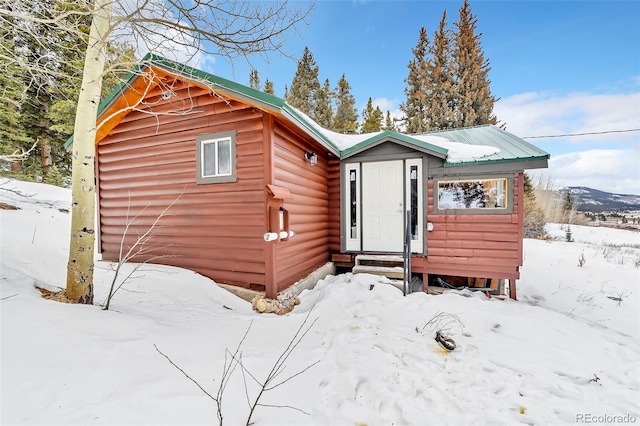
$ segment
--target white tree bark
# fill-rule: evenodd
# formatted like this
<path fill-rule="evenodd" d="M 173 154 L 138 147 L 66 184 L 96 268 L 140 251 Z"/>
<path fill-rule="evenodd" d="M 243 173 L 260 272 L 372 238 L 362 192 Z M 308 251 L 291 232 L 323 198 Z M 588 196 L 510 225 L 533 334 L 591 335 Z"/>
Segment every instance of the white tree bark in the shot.
<path fill-rule="evenodd" d="M 82 83 L 75 122 L 73 150 L 72 177 L 72 216 L 69 257 L 67 272 L 66 295 L 72 302 L 93 304 L 93 279 L 95 236 L 95 156 L 96 121 L 101 92 L 102 80 L 105 64 L 106 43 L 111 25 L 111 0 L 94 0 L 94 11 L 85 58 Z"/>

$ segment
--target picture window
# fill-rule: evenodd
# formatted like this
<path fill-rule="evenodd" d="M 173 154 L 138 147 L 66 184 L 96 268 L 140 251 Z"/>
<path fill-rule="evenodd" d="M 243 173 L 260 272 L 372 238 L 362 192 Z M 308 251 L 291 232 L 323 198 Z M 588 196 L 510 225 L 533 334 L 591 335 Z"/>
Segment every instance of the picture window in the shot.
<path fill-rule="evenodd" d="M 437 209 L 446 211 L 451 210 L 506 210 L 510 208 L 509 197 L 509 178 L 493 178 L 488 179 L 448 180 L 442 180 L 437 182 Z"/>

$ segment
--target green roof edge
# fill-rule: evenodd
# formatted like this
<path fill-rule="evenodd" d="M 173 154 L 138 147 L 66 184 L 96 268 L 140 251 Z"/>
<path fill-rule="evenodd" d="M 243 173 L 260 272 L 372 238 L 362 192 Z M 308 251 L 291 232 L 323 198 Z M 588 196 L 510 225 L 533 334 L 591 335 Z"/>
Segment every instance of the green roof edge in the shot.
<path fill-rule="evenodd" d="M 445 162 L 444 165 L 445 168 L 450 168 L 466 166 L 473 165 L 490 164 L 507 163 L 529 161 L 549 160 L 550 156 L 548 153 L 547 155 L 543 156 L 510 158 L 511 159 L 482 159 L 473 161 L 455 162 Z"/>

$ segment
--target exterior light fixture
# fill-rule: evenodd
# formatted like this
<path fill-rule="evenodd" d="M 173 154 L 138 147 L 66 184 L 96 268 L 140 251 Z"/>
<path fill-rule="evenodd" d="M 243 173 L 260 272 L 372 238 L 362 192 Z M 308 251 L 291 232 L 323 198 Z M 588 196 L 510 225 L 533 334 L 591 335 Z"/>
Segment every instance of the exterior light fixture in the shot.
<path fill-rule="evenodd" d="M 167 100 L 175 96 L 176 95 L 174 91 L 169 89 L 161 93 L 161 95 L 162 99 Z"/>
<path fill-rule="evenodd" d="M 311 165 L 314 166 L 317 164 L 318 158 L 316 153 L 314 152 L 305 152 L 305 156 L 306 160 L 308 160 Z"/>

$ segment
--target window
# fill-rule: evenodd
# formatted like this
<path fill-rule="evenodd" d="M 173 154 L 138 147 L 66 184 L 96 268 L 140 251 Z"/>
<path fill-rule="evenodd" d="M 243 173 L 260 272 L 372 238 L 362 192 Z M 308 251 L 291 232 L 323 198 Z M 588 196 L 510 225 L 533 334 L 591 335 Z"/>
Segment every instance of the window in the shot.
<path fill-rule="evenodd" d="M 236 182 L 235 131 L 202 135 L 196 136 L 197 176 L 197 183 L 202 184 L 215 183 Z"/>
<path fill-rule="evenodd" d="M 424 226 L 425 216 L 423 202 L 423 158 L 405 159 L 405 211 L 409 210 L 410 214 L 409 218 L 405 218 L 405 220 L 410 220 L 411 253 L 422 253 L 424 246 Z"/>
<path fill-rule="evenodd" d="M 349 171 L 350 180 L 349 183 L 349 190 L 350 198 L 349 202 L 350 206 L 350 220 L 349 218 L 350 226 L 350 238 L 354 239 L 358 239 L 358 211 L 357 188 L 357 170 L 354 169 Z"/>
<path fill-rule="evenodd" d="M 509 200 L 512 196 L 512 191 L 509 190 L 509 178 L 503 178 L 479 179 L 457 180 L 441 180 L 437 182 L 437 209 L 446 211 L 451 210 L 466 210 L 496 212 L 509 212 L 512 207 Z"/>
<path fill-rule="evenodd" d="M 345 170 L 346 182 L 344 182 L 345 188 L 345 197 L 343 202 L 345 207 L 342 220 L 343 220 L 346 228 L 345 232 L 346 236 L 345 247 L 347 251 L 357 251 L 361 250 L 361 234 L 360 230 L 361 214 L 361 204 L 362 200 L 361 193 L 361 174 L 360 163 L 345 164 Z"/>
<path fill-rule="evenodd" d="M 419 235 L 418 231 L 419 227 L 418 210 L 418 165 L 410 165 L 410 176 L 409 174 L 410 182 L 410 207 L 411 227 L 410 231 L 412 240 L 419 240 Z"/>

